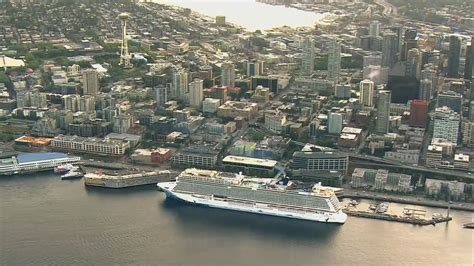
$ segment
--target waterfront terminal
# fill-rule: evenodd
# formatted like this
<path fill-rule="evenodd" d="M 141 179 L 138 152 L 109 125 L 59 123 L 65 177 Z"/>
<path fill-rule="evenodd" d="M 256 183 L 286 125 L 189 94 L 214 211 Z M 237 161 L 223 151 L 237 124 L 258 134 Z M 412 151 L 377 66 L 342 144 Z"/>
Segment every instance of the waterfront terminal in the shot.
<path fill-rule="evenodd" d="M 44 171 L 51 170 L 55 167 L 59 165 L 70 163 L 74 163 L 79 162 L 81 158 L 77 156 L 70 156 L 64 153 L 52 152 L 47 152 L 45 153 L 21 153 L 16 156 L 0 159 L 0 175 L 11 175 L 32 172 Z"/>
<path fill-rule="evenodd" d="M 142 185 L 155 184 L 159 182 L 164 182 L 173 180 L 177 175 L 171 171 L 166 170 L 162 171 L 156 171 L 133 173 L 125 173 L 125 174 L 117 172 L 105 173 L 98 172 L 96 173 L 87 173 L 84 178 L 84 184 L 88 186 L 92 186 L 112 188 L 122 188 L 138 186 Z"/>

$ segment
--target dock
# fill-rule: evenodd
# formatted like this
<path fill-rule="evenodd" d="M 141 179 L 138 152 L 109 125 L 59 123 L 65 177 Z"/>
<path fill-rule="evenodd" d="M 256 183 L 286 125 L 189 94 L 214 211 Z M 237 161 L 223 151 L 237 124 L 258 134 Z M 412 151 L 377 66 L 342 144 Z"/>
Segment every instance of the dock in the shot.
<path fill-rule="evenodd" d="M 369 212 L 367 211 L 352 210 L 348 208 L 344 208 L 343 212 L 350 216 L 381 220 L 397 222 L 406 223 L 423 226 L 428 225 L 436 225 L 437 223 L 441 223 L 450 221 L 453 219 L 450 217 L 437 217 L 432 219 L 428 219 L 415 217 L 402 216 L 390 214 Z"/>

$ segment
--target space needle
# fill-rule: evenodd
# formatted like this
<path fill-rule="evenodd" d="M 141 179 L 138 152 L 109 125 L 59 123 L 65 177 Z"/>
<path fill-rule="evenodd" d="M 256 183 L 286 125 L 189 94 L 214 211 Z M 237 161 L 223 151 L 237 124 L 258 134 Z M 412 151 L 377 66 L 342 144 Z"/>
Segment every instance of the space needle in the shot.
<path fill-rule="evenodd" d="M 131 57 L 129 53 L 128 47 L 127 32 L 127 22 L 129 18 L 129 14 L 127 13 L 122 13 L 118 15 L 118 19 L 120 19 L 122 24 L 122 41 L 121 46 L 120 61 L 119 65 L 123 66 L 125 68 L 131 68 L 134 66 L 133 65 L 130 61 Z"/>

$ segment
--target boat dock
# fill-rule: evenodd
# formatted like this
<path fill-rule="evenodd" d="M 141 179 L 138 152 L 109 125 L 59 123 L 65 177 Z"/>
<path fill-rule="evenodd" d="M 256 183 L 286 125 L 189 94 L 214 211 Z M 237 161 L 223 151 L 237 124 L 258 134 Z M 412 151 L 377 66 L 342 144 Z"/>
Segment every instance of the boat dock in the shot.
<path fill-rule="evenodd" d="M 343 212 L 350 216 L 382 220 L 398 222 L 424 226 L 425 225 L 435 225 L 438 223 L 449 222 L 453 218 L 445 216 L 439 217 L 434 217 L 431 219 L 422 218 L 414 216 L 403 216 L 391 214 L 381 213 L 377 213 L 373 212 L 356 210 L 357 209 L 343 208 Z"/>

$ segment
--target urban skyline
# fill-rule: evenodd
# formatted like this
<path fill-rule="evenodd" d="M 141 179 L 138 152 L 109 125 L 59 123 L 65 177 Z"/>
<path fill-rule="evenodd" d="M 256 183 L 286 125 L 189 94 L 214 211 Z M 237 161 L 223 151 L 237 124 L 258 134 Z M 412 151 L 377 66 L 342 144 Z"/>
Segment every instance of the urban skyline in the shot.
<path fill-rule="evenodd" d="M 7 215 L 0 219 L 0 233 L 8 240 L 0 246 L 0 264 L 121 264 L 204 265 L 250 265 L 248 259 L 255 258 L 255 265 L 308 264 L 309 254 L 290 235 L 277 237 L 268 242 L 270 254 L 284 246 L 289 249 L 288 258 L 264 261 L 256 253 L 241 261 L 221 249 L 223 258 L 212 258 L 209 252 L 190 247 L 190 253 L 182 252 L 186 229 L 171 227 L 178 241 L 176 258 L 163 259 L 165 253 L 151 251 L 149 242 L 157 242 L 167 251 L 174 239 L 159 229 L 164 238 L 146 237 L 142 222 L 150 220 L 138 208 L 125 209 L 120 213 L 112 206 L 113 219 L 104 208 L 99 215 L 82 203 L 102 209 L 115 197 L 125 206 L 140 196 L 142 206 L 159 203 L 155 210 L 147 208 L 148 216 L 171 220 L 193 215 L 185 224 L 193 229 L 206 214 L 215 219 L 199 238 L 189 229 L 190 243 L 221 237 L 223 247 L 231 245 L 229 228 L 244 232 L 233 237 L 244 243 L 251 238 L 246 230 L 265 232 L 266 226 L 276 233 L 280 218 L 286 225 L 319 228 L 318 224 L 331 223 L 345 237 L 356 239 L 369 237 L 381 255 L 381 248 L 411 255 L 390 259 L 360 251 L 364 259 L 327 259 L 322 265 L 343 264 L 473 264 L 471 259 L 460 255 L 469 246 L 467 236 L 452 228 L 473 228 L 474 224 L 466 218 L 474 211 L 474 71 L 474 4 L 463 0 L 410 1 L 406 0 L 349 1 L 257 0 L 220 2 L 108 0 L 0 0 L 0 188 L 9 198 L 0 197 L 6 204 L 0 208 Z M 83 251 L 84 261 L 68 250 L 78 246 L 77 238 L 86 246 L 97 241 L 121 247 L 128 241 L 148 252 L 147 256 L 126 260 L 133 254 L 122 251 L 110 262 L 95 258 L 105 247 Z M 33 247 L 23 260 L 17 250 L 28 233 L 36 242 L 48 235 L 66 255 L 53 258 L 51 245 L 46 245 L 43 255 Z M 53 206 L 49 212 L 27 214 L 24 199 L 41 197 L 37 202 L 51 202 Z M 408 241 L 390 231 L 373 233 L 385 222 L 407 233 L 419 247 L 411 247 Z M 62 201 L 69 202 L 55 186 L 61 186 L 63 191 L 74 188 L 70 200 L 82 195 L 78 208 L 55 205 Z M 60 236 L 64 232 L 48 226 L 62 221 L 71 222 L 70 245 Z M 426 226 L 434 236 L 445 224 L 451 239 L 429 239 L 420 227 Z M 127 238 L 122 235 L 120 219 L 141 225 Z M 433 255 L 434 243 L 454 251 L 444 258 Z M 15 236 L 7 232 L 19 232 L 15 222 L 26 228 L 37 224 L 39 232 L 28 230 Z M 117 236 L 100 235 L 96 238 L 85 233 L 83 226 Z M 335 245 L 338 253 L 353 254 L 354 249 Z M 69 219 L 82 214 L 87 221 L 80 225 Z M 251 214 L 261 218 L 261 224 L 252 229 Z M 318 232 L 316 239 L 323 234 L 336 243 L 336 234 Z M 315 248 L 307 233 L 301 233 L 308 247 Z M 372 224 L 361 236 L 362 223 Z M 25 186 L 37 189 L 28 197 Z M 213 214 L 232 217 L 234 223 Z M 93 222 L 101 224 L 103 220 L 111 224 L 94 227 Z M 238 254 L 246 248 L 236 243 Z M 18 204 L 11 192 L 18 190 Z M 108 193 L 103 187 L 119 189 Z M 185 203 L 176 206 L 176 198 Z M 209 212 L 198 205 L 211 207 Z M 301 25 L 290 24 L 300 19 Z"/>

